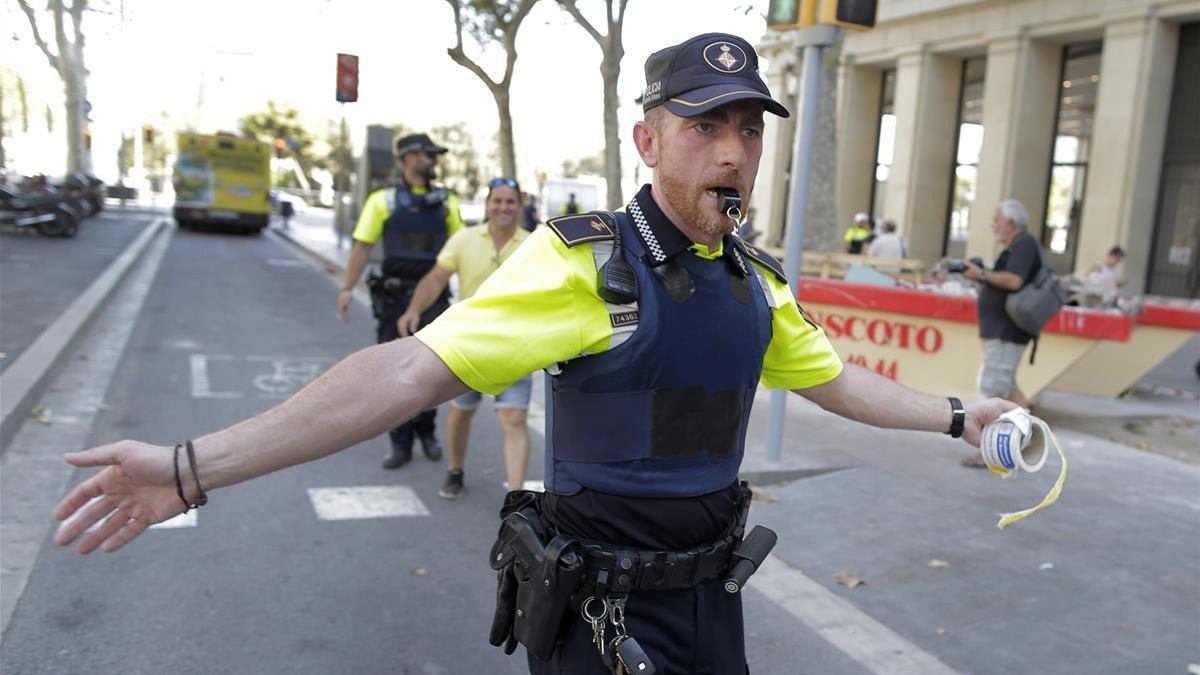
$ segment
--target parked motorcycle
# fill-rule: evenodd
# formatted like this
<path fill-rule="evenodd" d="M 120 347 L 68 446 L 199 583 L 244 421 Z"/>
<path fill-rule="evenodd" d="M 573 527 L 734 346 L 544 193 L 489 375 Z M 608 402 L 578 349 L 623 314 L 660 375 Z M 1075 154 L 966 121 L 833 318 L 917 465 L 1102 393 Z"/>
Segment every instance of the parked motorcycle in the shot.
<path fill-rule="evenodd" d="M 21 227 L 33 227 L 40 235 L 48 237 L 73 237 L 78 233 L 79 215 L 77 207 L 72 207 L 68 197 L 57 191 L 44 189 L 36 191 L 22 192 L 10 186 L 0 185 L 0 224 L 9 224 Z"/>

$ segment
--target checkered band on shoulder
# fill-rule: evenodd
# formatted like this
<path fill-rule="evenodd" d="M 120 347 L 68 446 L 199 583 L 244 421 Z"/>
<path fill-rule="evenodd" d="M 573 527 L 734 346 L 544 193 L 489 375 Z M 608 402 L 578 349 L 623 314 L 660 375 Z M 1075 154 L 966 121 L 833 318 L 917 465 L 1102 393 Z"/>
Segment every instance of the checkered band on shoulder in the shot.
<path fill-rule="evenodd" d="M 735 245 L 730 247 L 734 259 L 738 265 L 741 271 L 743 276 L 748 276 L 749 271 L 742 255 Z"/>
<path fill-rule="evenodd" d="M 628 210 L 636 227 L 651 255 L 656 265 L 666 262 L 666 256 L 660 244 L 657 240 L 649 226 L 636 198 L 629 203 Z"/>

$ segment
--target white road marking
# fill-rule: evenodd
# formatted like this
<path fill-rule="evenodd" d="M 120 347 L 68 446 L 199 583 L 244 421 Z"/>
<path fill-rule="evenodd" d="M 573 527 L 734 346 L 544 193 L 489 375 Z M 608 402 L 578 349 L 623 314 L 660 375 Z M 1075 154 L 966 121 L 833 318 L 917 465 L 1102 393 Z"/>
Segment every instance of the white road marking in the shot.
<path fill-rule="evenodd" d="M 308 267 L 308 264 L 302 261 L 294 259 L 288 259 L 268 258 L 266 261 L 268 266 L 289 268 Z"/>
<path fill-rule="evenodd" d="M 310 488 L 307 491 L 319 520 L 347 520 L 430 515 L 423 503 L 412 489 L 406 486 L 362 486 L 356 487 Z"/>
<path fill-rule="evenodd" d="M 208 369 L 208 360 L 232 360 L 234 356 L 222 355 L 191 354 L 190 359 L 192 394 L 193 398 L 202 399 L 237 399 L 244 395 L 240 392 L 212 392 Z"/>
<path fill-rule="evenodd" d="M 924 651 L 795 568 L 770 554 L 750 580 L 749 585 L 872 673 L 895 675 L 948 675 L 958 673 L 933 655 Z"/>
<path fill-rule="evenodd" d="M 198 522 L 197 510 L 192 510 L 188 512 L 179 514 L 174 517 L 163 522 L 151 525 L 149 529 L 170 529 L 196 527 Z"/>

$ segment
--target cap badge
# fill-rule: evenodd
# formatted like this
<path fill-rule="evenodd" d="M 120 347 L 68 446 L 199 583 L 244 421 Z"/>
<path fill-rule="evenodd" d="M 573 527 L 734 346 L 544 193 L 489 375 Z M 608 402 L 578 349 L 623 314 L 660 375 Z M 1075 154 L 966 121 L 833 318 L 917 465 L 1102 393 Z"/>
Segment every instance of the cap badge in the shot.
<path fill-rule="evenodd" d="M 748 59 L 744 51 L 738 45 L 725 42 L 709 44 L 703 51 L 703 56 L 706 63 L 716 71 L 727 74 L 736 73 L 743 69 Z"/>

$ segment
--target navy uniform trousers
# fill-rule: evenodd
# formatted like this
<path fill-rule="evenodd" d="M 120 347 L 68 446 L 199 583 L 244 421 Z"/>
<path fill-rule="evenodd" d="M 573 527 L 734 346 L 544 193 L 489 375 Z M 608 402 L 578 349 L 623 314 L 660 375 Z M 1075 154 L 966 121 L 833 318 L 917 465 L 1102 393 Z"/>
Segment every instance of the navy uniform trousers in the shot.
<path fill-rule="evenodd" d="M 436 408 L 420 412 L 414 417 L 388 432 L 393 447 L 411 447 L 414 440 L 414 434 L 418 437 L 428 437 L 434 435 L 435 427 Z M 399 335 L 396 323 L 399 318 L 406 310 L 411 299 L 413 287 L 406 287 L 403 297 L 384 305 L 386 310 L 377 321 L 377 343 L 381 344 L 397 339 Z M 447 294 L 443 293 L 421 316 L 421 326 L 427 325 L 448 308 Z"/>
<path fill-rule="evenodd" d="M 724 591 L 721 579 L 713 579 L 688 589 L 661 591 L 639 591 L 630 594 L 626 607 L 626 628 L 651 659 L 660 675 L 723 675 L 749 673 L 745 658 L 741 596 Z M 576 611 L 564 620 L 567 629 L 551 660 L 546 662 L 529 655 L 530 674 L 535 675 L 611 675 L 612 671 L 605 667 L 593 643 L 593 629 Z M 609 622 L 605 629 L 605 640 L 610 641 L 617 635 Z"/>

